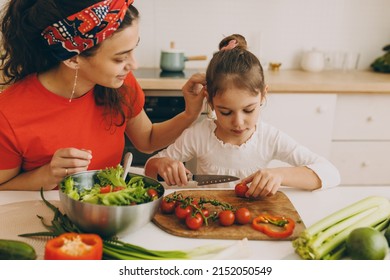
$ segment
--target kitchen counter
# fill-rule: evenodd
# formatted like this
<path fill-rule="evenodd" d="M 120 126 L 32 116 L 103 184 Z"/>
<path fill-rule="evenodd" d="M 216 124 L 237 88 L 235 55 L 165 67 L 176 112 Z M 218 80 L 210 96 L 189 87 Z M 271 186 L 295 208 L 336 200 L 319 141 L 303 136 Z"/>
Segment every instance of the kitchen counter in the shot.
<path fill-rule="evenodd" d="M 282 70 L 278 71 L 265 71 L 265 78 L 268 85 L 270 93 L 385 93 L 390 94 L 390 74 L 378 73 L 370 71 L 363 71 L 359 70 L 349 71 L 336 71 L 330 70 L 317 73 L 312 73 L 299 70 Z M 184 74 L 177 77 L 160 77 L 160 69 L 155 69 L 142 68 L 133 72 L 134 73 L 142 88 L 146 91 L 152 90 L 171 91 L 181 90 L 182 87 L 192 73 L 200 72 L 204 72 L 204 69 L 186 69 Z M 145 73 L 150 71 L 155 74 L 147 76 Z"/>
<path fill-rule="evenodd" d="M 348 187 L 338 187 L 326 190 L 319 190 L 310 192 L 286 188 L 281 189 L 288 197 L 297 210 L 306 226 L 307 227 L 333 212 L 368 196 L 375 195 L 383 196 L 390 199 L 390 186 L 378 186 L 356 187 L 350 186 Z M 232 240 L 187 238 L 174 236 L 161 230 L 153 223 L 149 223 L 138 231 L 120 238 L 124 241 L 151 249 L 162 250 L 172 250 L 176 249 L 183 250 L 191 249 L 203 245 L 226 245 L 233 244 L 238 241 Z M 226 258 L 235 259 L 261 259 L 268 260 L 291 259 L 299 259 L 298 255 L 295 254 L 290 241 L 248 241 L 245 246 L 246 250 L 240 250 L 242 251 Z M 0 191 L 0 206 L 10 203 L 34 200 L 41 200 L 39 192 L 25 191 Z M 49 200 L 59 200 L 58 191 L 46 191 L 45 198 Z M 40 223 L 38 217 L 35 221 L 31 219 L 31 223 Z M 166 194 L 172 193 L 174 189 L 167 189 Z M 24 210 L 31 211 L 29 208 Z M 23 215 L 22 211 L 19 215 Z"/>

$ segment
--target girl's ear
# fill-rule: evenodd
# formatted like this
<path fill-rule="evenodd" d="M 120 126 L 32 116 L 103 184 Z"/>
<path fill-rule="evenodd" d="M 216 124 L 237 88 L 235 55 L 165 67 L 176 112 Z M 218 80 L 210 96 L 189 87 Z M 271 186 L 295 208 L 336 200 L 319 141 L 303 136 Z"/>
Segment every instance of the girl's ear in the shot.
<path fill-rule="evenodd" d="M 207 86 L 205 86 L 204 93 L 205 96 L 209 107 L 212 109 L 210 110 L 214 110 L 213 105 L 209 98 L 209 94 L 207 90 Z"/>
<path fill-rule="evenodd" d="M 266 85 L 263 92 L 261 94 L 261 98 L 260 102 L 262 106 L 263 105 L 265 101 L 268 90 L 268 85 Z"/>
<path fill-rule="evenodd" d="M 74 69 L 74 70 L 79 68 L 79 59 L 78 55 L 74 56 L 73 57 L 63 61 L 64 64 L 69 67 L 69 68 Z"/>
<path fill-rule="evenodd" d="M 264 89 L 264 94 L 263 95 L 267 94 L 268 90 L 268 85 L 266 85 Z"/>

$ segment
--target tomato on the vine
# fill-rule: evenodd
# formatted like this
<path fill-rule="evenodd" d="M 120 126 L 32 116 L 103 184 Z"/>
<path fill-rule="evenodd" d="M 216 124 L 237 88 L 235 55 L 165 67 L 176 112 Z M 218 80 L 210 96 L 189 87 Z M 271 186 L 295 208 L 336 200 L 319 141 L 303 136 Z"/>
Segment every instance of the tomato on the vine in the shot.
<path fill-rule="evenodd" d="M 233 212 L 234 211 L 228 210 L 223 210 L 218 214 L 219 222 L 222 226 L 229 226 L 233 224 L 235 220 L 235 216 Z"/>
<path fill-rule="evenodd" d="M 203 218 L 201 214 L 200 213 L 196 213 L 195 215 L 190 214 L 186 216 L 185 222 L 187 227 L 193 230 L 196 230 L 200 228 L 203 224 Z"/>
<path fill-rule="evenodd" d="M 176 216 L 179 220 L 183 220 L 189 215 L 192 213 L 192 207 L 189 205 L 183 208 L 182 205 L 178 205 L 180 206 L 176 206 L 175 210 L 175 214 Z"/>
<path fill-rule="evenodd" d="M 176 205 L 176 201 L 167 201 L 167 199 L 165 198 L 163 198 L 160 205 L 161 212 L 165 214 L 172 214 L 175 210 Z"/>
<path fill-rule="evenodd" d="M 243 225 L 246 224 L 250 223 L 251 219 L 251 215 L 250 212 L 247 208 L 243 207 L 242 208 L 238 208 L 235 213 L 235 218 L 236 222 Z"/>
<path fill-rule="evenodd" d="M 235 192 L 236 196 L 241 197 L 247 197 L 245 196 L 246 192 L 250 189 L 249 188 L 246 184 L 242 183 L 238 183 L 235 187 Z"/>
<path fill-rule="evenodd" d="M 205 217 L 209 217 L 210 215 L 210 211 L 206 208 L 202 207 L 204 208 L 201 208 L 201 211 Z"/>

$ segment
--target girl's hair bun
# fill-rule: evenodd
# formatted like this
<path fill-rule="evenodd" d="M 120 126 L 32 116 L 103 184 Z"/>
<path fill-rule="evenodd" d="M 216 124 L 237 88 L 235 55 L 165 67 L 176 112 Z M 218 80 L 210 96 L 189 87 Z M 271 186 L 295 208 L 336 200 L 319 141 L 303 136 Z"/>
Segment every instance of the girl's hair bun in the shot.
<path fill-rule="evenodd" d="M 219 50 L 220 50 L 225 47 L 228 46 L 231 41 L 234 40 L 236 41 L 236 48 L 239 48 L 247 50 L 247 42 L 244 36 L 243 36 L 239 34 L 232 34 L 232 35 L 225 37 L 219 44 Z"/>

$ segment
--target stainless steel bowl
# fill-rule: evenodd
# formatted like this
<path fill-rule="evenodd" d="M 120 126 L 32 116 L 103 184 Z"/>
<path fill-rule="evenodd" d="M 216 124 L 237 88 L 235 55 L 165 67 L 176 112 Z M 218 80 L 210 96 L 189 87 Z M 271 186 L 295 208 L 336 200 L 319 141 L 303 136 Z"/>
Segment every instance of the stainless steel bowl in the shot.
<path fill-rule="evenodd" d="M 121 236 L 136 231 L 152 220 L 158 209 L 165 191 L 162 185 L 157 181 L 151 178 L 141 175 L 133 173 L 127 173 L 126 183 L 132 176 L 140 176 L 144 177 L 144 182 L 148 185 L 155 186 L 159 186 L 159 199 L 142 204 L 123 206 L 111 206 L 99 205 L 78 201 L 71 198 L 60 190 L 59 192 L 60 200 L 64 213 L 69 217 L 71 221 L 79 227 L 82 231 L 99 234 L 103 237 Z M 93 170 L 69 175 L 75 180 L 75 186 L 81 190 L 91 188 L 97 181 L 96 175 L 99 170 Z"/>

